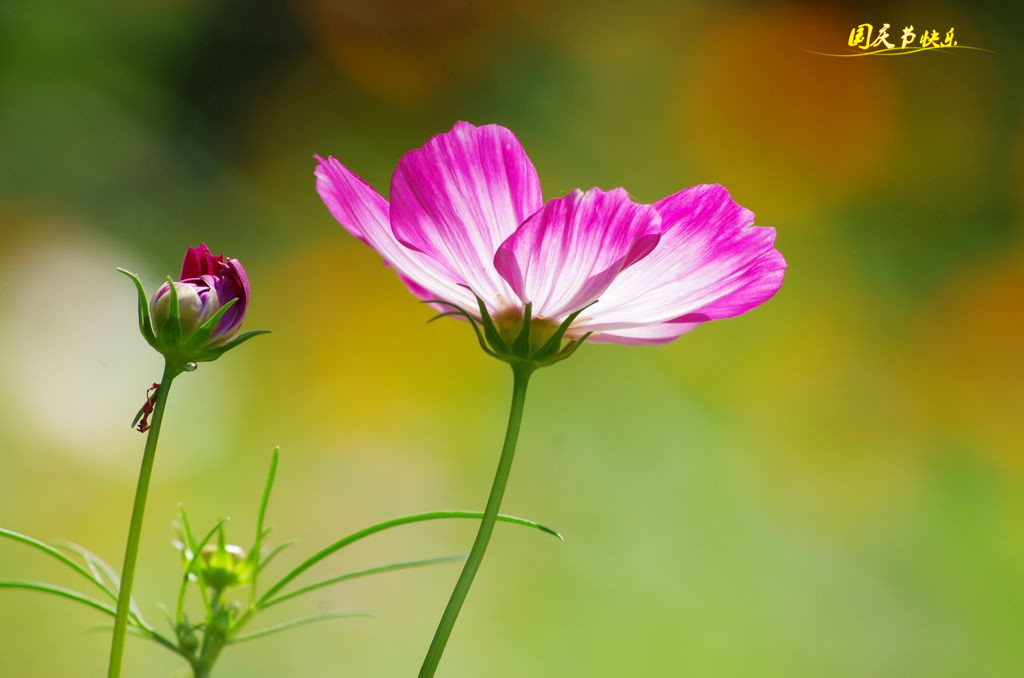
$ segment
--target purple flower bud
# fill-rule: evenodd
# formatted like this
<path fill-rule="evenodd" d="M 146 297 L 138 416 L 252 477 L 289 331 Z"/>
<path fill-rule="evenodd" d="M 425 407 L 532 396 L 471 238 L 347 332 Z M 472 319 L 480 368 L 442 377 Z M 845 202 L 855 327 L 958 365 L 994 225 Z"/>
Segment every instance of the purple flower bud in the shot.
<path fill-rule="evenodd" d="M 250 290 L 248 280 L 242 265 L 237 259 L 227 258 L 223 255 L 213 256 L 205 243 L 197 247 L 189 247 L 185 255 L 179 280 L 183 282 L 197 283 L 200 279 L 214 292 L 221 305 L 227 304 L 233 299 L 239 299 L 224 315 L 219 322 L 211 341 L 223 340 L 232 335 L 241 327 L 249 302 Z"/>
<path fill-rule="evenodd" d="M 242 325 L 249 298 L 249 285 L 243 268 L 237 259 L 226 259 L 223 255 L 213 256 L 205 243 L 197 247 L 189 247 L 185 255 L 179 280 L 174 282 L 178 300 L 178 312 L 180 320 L 180 337 L 182 341 L 187 341 L 224 306 L 234 301 L 230 308 L 225 311 L 205 339 L 203 348 L 215 347 L 229 340 Z M 166 283 L 158 289 L 151 302 L 151 310 L 154 332 L 160 337 L 171 315 L 171 303 L 170 284 Z"/>
<path fill-rule="evenodd" d="M 196 282 L 174 282 L 177 294 L 182 336 L 187 336 L 191 334 L 214 315 L 221 305 L 215 287 L 204 280 Z M 159 333 L 166 323 L 170 315 L 171 296 L 169 283 L 165 283 L 157 291 L 151 303 L 151 311 L 156 331 Z"/>
<path fill-rule="evenodd" d="M 137 275 L 123 269 L 118 269 L 135 283 L 139 302 L 139 329 L 146 341 L 180 371 L 192 371 L 196 363 L 212 361 L 255 336 L 268 332 L 264 330 L 249 331 L 236 336 L 243 322 L 249 303 L 250 289 L 244 269 L 238 260 L 212 254 L 205 243 L 197 247 L 188 247 L 178 280 L 167 280 L 150 299 Z"/>

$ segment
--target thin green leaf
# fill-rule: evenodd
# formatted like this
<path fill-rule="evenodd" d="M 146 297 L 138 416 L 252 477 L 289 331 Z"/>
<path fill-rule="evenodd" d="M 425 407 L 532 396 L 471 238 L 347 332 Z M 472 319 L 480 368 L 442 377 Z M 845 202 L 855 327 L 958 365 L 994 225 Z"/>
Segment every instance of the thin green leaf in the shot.
<path fill-rule="evenodd" d="M 188 661 L 191 657 L 176 646 L 173 642 L 155 631 L 129 626 L 126 630 L 127 634 L 131 636 L 154 641 L 168 649 L 174 653 L 183 657 Z M 87 633 L 112 632 L 114 627 L 113 625 L 97 625 L 89 627 L 85 630 Z"/>
<path fill-rule="evenodd" d="M 381 522 L 353 533 L 329 545 L 308 558 L 283 577 L 260 598 L 255 606 L 260 607 L 302 573 L 342 548 L 371 535 L 392 528 L 413 523 L 443 519 L 481 519 L 484 513 L 477 511 L 437 511 L 406 516 Z M 525 526 L 540 530 L 564 541 L 562 535 L 552 529 L 530 520 L 499 514 L 496 520 L 504 522 Z"/>
<path fill-rule="evenodd" d="M 70 552 L 77 555 L 83 559 L 94 581 L 102 587 L 107 594 L 116 600 L 117 592 L 116 588 L 112 589 L 107 583 L 107 581 L 100 572 L 97 562 L 92 558 L 93 554 L 82 547 L 70 542 L 66 542 L 55 545 L 61 550 Z"/>
<path fill-rule="evenodd" d="M 262 540 L 266 533 L 265 527 L 265 518 L 269 503 L 270 497 L 276 477 L 277 468 L 279 461 L 279 447 L 275 447 L 272 457 L 266 481 L 262 493 L 257 516 L 257 523 L 255 541 L 253 551 L 257 560 L 259 559 L 259 550 L 262 544 Z"/>
<path fill-rule="evenodd" d="M 114 625 L 95 625 L 85 629 L 85 633 L 101 633 L 105 632 L 109 633 L 113 631 Z M 127 627 L 127 634 L 134 637 L 146 639 L 151 639 L 143 630 L 133 627 Z"/>
<path fill-rule="evenodd" d="M 235 644 L 268 636 L 298 627 L 322 621 L 342 618 L 359 617 L 373 617 L 368 611 L 355 610 L 322 614 L 296 619 L 273 626 L 238 636 L 230 640 L 229 644 Z"/>
<path fill-rule="evenodd" d="M 226 536 L 223 527 L 223 522 L 217 532 L 217 549 L 222 552 L 226 549 Z"/>
<path fill-rule="evenodd" d="M 182 529 L 181 531 L 189 550 L 195 552 L 195 548 L 196 544 L 194 534 L 191 528 L 191 524 L 189 520 L 184 506 L 179 504 L 179 513 L 181 520 L 180 525 Z"/>
<path fill-rule="evenodd" d="M 103 584 L 101 580 L 97 580 L 90 572 L 60 550 L 37 539 L 0 527 L 0 537 L 4 537 L 29 546 L 38 550 L 50 556 L 73 570 L 97 586 L 105 593 L 109 595 L 110 593 Z"/>
<path fill-rule="evenodd" d="M 201 550 L 213 537 L 222 527 L 226 520 L 221 520 L 212 528 L 196 546 L 193 550 L 184 573 L 177 601 L 176 612 L 176 620 L 179 625 L 183 622 L 184 616 L 184 607 L 188 581 L 194 572 L 195 566 L 199 559 Z M 198 587 L 203 588 L 202 582 L 200 582 Z"/>
<path fill-rule="evenodd" d="M 261 497 L 257 518 L 256 532 L 253 546 L 249 555 L 254 565 L 251 581 L 250 592 L 250 604 L 254 603 L 257 595 L 258 575 L 260 570 L 262 542 L 265 532 L 264 528 L 265 518 L 269 503 L 270 496 L 274 485 L 279 458 L 279 447 L 275 447 Z"/>
<path fill-rule="evenodd" d="M 61 547 L 70 550 L 83 558 L 89 567 L 108 591 L 112 598 L 116 601 L 120 590 L 120 577 L 113 567 L 102 558 L 84 547 L 71 542 L 62 542 Z M 133 596 L 129 602 L 131 614 L 144 626 L 148 626 L 142 616 L 141 611 Z M 103 577 L 111 584 L 108 588 L 105 584 Z"/>
<path fill-rule="evenodd" d="M 279 596 L 266 602 L 262 607 L 265 609 L 308 593 L 339 583 L 353 579 L 394 571 L 423 567 L 465 560 L 466 554 L 460 554 L 424 559 L 397 562 L 389 564 L 351 572 L 316 583 Z"/>
<path fill-rule="evenodd" d="M 96 582 L 102 587 L 112 599 L 116 601 L 119 590 L 119 578 L 115 571 L 100 557 L 83 547 L 72 542 L 62 542 L 56 545 L 59 548 L 77 555 L 83 559 Z"/>
<path fill-rule="evenodd" d="M 0 580 L 0 588 L 20 589 L 51 594 L 80 603 L 104 613 L 112 617 L 117 617 L 115 608 L 71 589 L 39 582 L 10 580 Z M 129 617 L 129 629 L 136 628 L 144 635 L 175 652 L 179 652 L 178 648 L 169 640 L 134 617 Z"/>
<path fill-rule="evenodd" d="M 0 588 L 20 589 L 48 593 L 81 603 L 107 614 L 112 617 L 116 617 L 116 610 L 110 606 L 71 589 L 39 582 L 11 580 L 0 580 Z"/>
<path fill-rule="evenodd" d="M 280 544 L 275 547 L 268 553 L 267 557 L 262 560 L 257 567 L 256 570 L 262 572 L 266 567 L 271 562 L 282 552 L 287 548 L 295 544 L 294 540 L 290 540 Z"/>
<path fill-rule="evenodd" d="M 193 555 L 197 554 L 199 550 L 185 509 L 183 505 L 179 504 L 179 512 L 181 519 L 181 524 L 188 549 Z M 212 609 L 208 594 L 205 587 L 199 586 L 200 593 L 205 610 L 209 613 Z M 182 588 L 187 587 L 187 575 L 182 584 Z M 183 549 L 183 556 L 187 562 L 189 557 Z M 179 597 L 184 595 L 184 591 L 179 590 Z M 184 565 L 187 569 L 188 564 Z"/>

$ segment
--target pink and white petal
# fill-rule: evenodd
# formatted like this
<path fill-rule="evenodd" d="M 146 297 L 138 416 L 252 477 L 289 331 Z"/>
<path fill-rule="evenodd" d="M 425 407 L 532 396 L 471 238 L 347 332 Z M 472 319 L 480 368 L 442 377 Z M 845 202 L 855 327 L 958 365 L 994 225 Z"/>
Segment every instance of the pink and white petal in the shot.
<path fill-rule="evenodd" d="M 432 258 L 402 245 L 393 235 L 390 224 L 388 202 L 366 182 L 332 157 L 326 159 L 315 155 L 318 163 L 315 171 L 317 191 L 330 212 L 344 228 L 375 250 L 399 275 L 413 294 L 421 299 L 440 298 L 470 309 L 477 307 L 474 298 L 447 270 Z"/>
<path fill-rule="evenodd" d="M 532 302 L 533 316 L 561 319 L 598 298 L 622 271 L 647 256 L 657 245 L 661 230 L 661 218 L 653 206 L 634 203 L 622 188 L 606 192 L 595 188 L 585 192 L 576 190 L 563 197 L 548 202 L 525 222 L 500 246 L 494 258 L 494 265 L 523 303 Z"/>
<path fill-rule="evenodd" d="M 661 200 L 655 206 L 662 218 L 663 232 L 659 245 L 650 255 L 618 276 L 578 325 L 579 330 L 611 332 L 674 321 L 696 312 L 710 320 L 742 314 L 767 300 L 781 287 L 786 262 L 774 246 L 775 232 L 773 228 L 753 226 L 753 214 L 733 201 L 727 190 L 717 185 L 702 185 L 686 189 Z"/>
<path fill-rule="evenodd" d="M 435 259 L 455 278 L 469 287 L 495 310 L 512 302 L 510 289 L 494 269 L 493 259 L 498 247 L 522 223 L 542 205 L 540 183 L 536 171 L 517 138 L 506 128 L 496 125 L 475 126 L 460 121 L 449 132 L 435 136 L 422 147 L 409 152 L 399 162 L 391 181 L 391 224 L 394 234 L 400 242 Z"/>
<path fill-rule="evenodd" d="M 711 319 L 701 314 L 691 314 L 681 318 L 663 323 L 613 330 L 597 332 L 589 337 L 587 341 L 598 343 L 614 343 L 630 345 L 653 345 L 671 342 L 683 334 L 692 330 Z M 574 329 L 573 335 L 579 336 L 579 331 Z"/>

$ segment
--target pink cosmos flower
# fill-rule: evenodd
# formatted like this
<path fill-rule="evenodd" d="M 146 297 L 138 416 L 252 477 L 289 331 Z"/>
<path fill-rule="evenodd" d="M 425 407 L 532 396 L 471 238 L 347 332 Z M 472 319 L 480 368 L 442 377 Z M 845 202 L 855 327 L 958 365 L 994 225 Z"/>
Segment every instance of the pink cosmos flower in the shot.
<path fill-rule="evenodd" d="M 781 286 L 786 262 L 774 247 L 775 229 L 754 226 L 754 214 L 733 201 L 727 190 L 717 184 L 689 187 L 651 204 L 635 203 L 623 188 L 578 190 L 544 203 L 538 175 L 517 138 L 505 127 L 461 122 L 401 157 L 391 179 L 390 202 L 336 159 L 318 157 L 316 189 L 331 213 L 347 230 L 373 248 L 421 300 L 442 300 L 472 321 L 489 322 L 509 346 L 521 325 L 533 325 L 533 349 L 550 336 L 630 344 L 666 343 L 707 321 L 739 315 L 770 299 Z"/>

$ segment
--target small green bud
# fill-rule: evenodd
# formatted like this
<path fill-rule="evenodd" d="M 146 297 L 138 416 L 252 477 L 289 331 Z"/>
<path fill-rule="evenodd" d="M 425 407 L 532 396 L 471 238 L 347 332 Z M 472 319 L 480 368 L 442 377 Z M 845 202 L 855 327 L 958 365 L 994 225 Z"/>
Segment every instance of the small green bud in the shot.
<path fill-rule="evenodd" d="M 189 654 L 193 654 L 199 646 L 199 640 L 192 626 L 186 619 L 182 624 L 178 625 L 176 632 L 179 642 L 180 649 Z"/>
<path fill-rule="evenodd" d="M 239 546 L 227 544 L 209 544 L 200 551 L 199 575 L 203 583 L 211 589 L 222 590 L 247 583 L 251 578 L 253 567 L 244 550 Z"/>
<path fill-rule="evenodd" d="M 209 636 L 215 638 L 224 638 L 230 629 L 232 610 L 223 608 L 214 613 L 210 621 L 209 632 Z"/>

